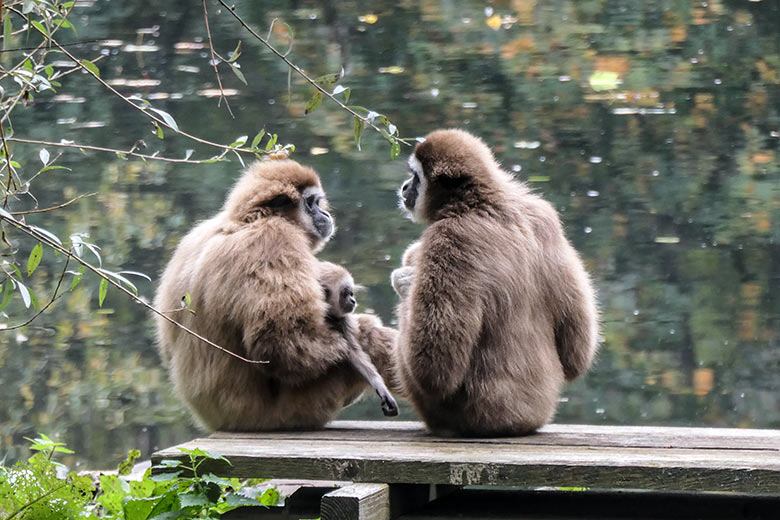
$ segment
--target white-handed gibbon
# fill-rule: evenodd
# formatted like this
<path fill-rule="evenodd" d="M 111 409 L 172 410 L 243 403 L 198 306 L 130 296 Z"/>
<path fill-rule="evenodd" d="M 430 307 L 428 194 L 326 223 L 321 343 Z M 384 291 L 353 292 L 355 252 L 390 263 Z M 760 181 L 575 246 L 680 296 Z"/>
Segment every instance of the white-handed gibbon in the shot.
<path fill-rule="evenodd" d="M 398 405 L 369 356 L 363 350 L 359 342 L 359 328 L 356 318 L 351 314 L 356 307 L 355 290 L 361 287 L 356 286 L 350 273 L 344 267 L 328 262 L 319 262 L 319 280 L 323 289 L 325 300 L 328 306 L 327 322 L 344 336 L 350 347 L 348 356 L 357 371 L 364 377 L 380 398 L 382 411 L 387 416 L 393 416 L 398 415 Z"/>
<path fill-rule="evenodd" d="M 314 255 L 332 235 L 333 225 L 317 173 L 291 160 L 257 162 L 249 166 L 230 192 L 220 213 L 194 227 L 181 241 L 161 278 L 154 305 L 187 327 L 215 343 L 251 360 L 267 360 L 267 364 L 248 364 L 210 346 L 158 317 L 157 326 L 159 348 L 176 390 L 202 424 L 208 429 L 252 431 L 278 429 L 308 429 L 321 427 L 344 406 L 358 398 L 367 385 L 350 360 L 350 346 L 344 336 L 326 322 L 327 308 L 318 278 L 318 262 Z M 357 315 L 356 319 L 360 344 L 380 373 L 389 370 L 389 357 L 396 331 L 382 327 L 375 317 Z M 175 310 L 188 292 L 194 313 Z"/>
<path fill-rule="evenodd" d="M 398 192 L 403 205 L 415 221 L 428 224 L 421 237 L 404 255 L 404 266 L 394 272 L 390 280 L 402 300 L 398 309 L 399 335 L 394 355 L 402 391 L 433 433 L 445 435 L 472 436 L 516 435 L 532 432 L 552 419 L 564 381 L 573 379 L 588 369 L 597 350 L 598 314 L 594 289 L 578 255 L 567 240 L 555 208 L 499 167 L 487 146 L 480 139 L 462 130 L 439 130 L 428 135 L 409 159 L 411 177 Z"/>

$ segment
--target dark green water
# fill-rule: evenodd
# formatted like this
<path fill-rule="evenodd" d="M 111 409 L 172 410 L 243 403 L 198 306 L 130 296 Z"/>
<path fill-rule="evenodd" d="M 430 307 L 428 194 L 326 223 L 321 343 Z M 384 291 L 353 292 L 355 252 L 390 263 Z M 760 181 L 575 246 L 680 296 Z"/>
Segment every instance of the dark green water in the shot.
<path fill-rule="evenodd" d="M 353 102 L 388 115 L 404 136 L 422 135 L 438 127 L 460 126 L 484 137 L 504 166 L 555 203 L 597 283 L 603 316 L 603 343 L 597 365 L 588 376 L 565 389 L 557 421 L 608 424 L 697 425 L 780 428 L 780 15 L 776 2 L 603 1 L 423 2 L 372 2 L 370 11 L 360 2 L 238 2 L 238 10 L 255 28 L 266 29 L 275 16 L 290 24 L 296 33 L 291 59 L 315 76 L 345 68 Z M 174 116 L 181 129 L 224 144 L 264 127 L 298 148 L 293 157 L 320 172 L 340 230 L 321 256 L 348 265 L 358 282 L 369 287 L 361 303 L 391 324 L 395 297 L 387 280 L 405 246 L 421 232 L 397 210 L 395 191 L 405 177 L 404 160 L 390 161 L 387 143 L 377 134 L 365 133 L 362 152 L 354 149 L 351 118 L 328 102 L 307 118 L 302 111 L 312 90 L 294 78 L 288 104 L 286 67 L 257 44 L 229 17 L 210 4 L 216 46 L 224 55 L 243 39 L 241 66 L 249 87 L 223 69 L 235 120 L 207 94 L 217 86 L 202 43 L 205 31 L 198 2 L 83 1 L 74 18 L 81 39 L 117 40 L 72 48 L 81 58 L 108 54 L 99 64 L 102 75 L 126 95 L 138 93 Z M 191 438 L 197 432 L 172 394 L 154 347 L 152 322 L 144 310 L 110 289 L 103 309 L 97 310 L 97 280 L 87 278 L 77 290 L 25 330 L 0 333 L 0 455 L 12 460 L 25 455 L 25 437 L 40 431 L 63 440 L 79 454 L 68 460 L 93 467 L 110 467 L 131 447 L 144 453 Z M 237 161 L 199 166 L 121 160 L 112 155 L 66 150 L 59 162 L 73 169 L 44 176 L 33 189 L 42 207 L 60 203 L 82 192 L 99 192 L 62 211 L 27 218 L 63 236 L 85 230 L 102 249 L 106 268 L 139 270 L 156 278 L 182 235 L 196 222 L 216 212 L 241 167 Z M 14 112 L 15 136 L 127 148 L 140 138 L 163 155 L 207 157 L 215 152 L 171 135 L 159 142 L 147 120 L 81 74 L 73 74 L 57 94 L 39 94 L 34 105 Z M 43 300 L 51 292 L 62 264 L 49 250 L 31 282 Z M 382 419 L 377 401 L 369 397 L 343 417 Z M 30 316 L 17 301 L 1 320 L 11 326 Z M 15 145 L 14 154 L 36 162 L 40 146 Z M 33 245 L 11 235 L 23 258 Z M 150 300 L 155 286 L 142 281 L 139 292 Z M 30 199 L 19 199 L 13 209 L 31 208 Z M 147 80 L 129 87 L 124 80 Z"/>

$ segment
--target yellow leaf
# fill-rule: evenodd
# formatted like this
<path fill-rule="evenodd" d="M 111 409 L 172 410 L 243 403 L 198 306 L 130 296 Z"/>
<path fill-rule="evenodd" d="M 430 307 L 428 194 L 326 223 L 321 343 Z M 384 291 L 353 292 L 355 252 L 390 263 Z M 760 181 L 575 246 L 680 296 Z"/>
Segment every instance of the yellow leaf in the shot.
<path fill-rule="evenodd" d="M 596 71 L 590 76 L 589 81 L 591 88 L 595 91 L 609 90 L 616 89 L 620 82 L 618 74 L 616 72 L 606 71 Z"/>
<path fill-rule="evenodd" d="M 499 15 L 495 14 L 491 16 L 486 20 L 486 24 L 492 29 L 496 31 L 500 29 L 502 22 L 501 23 L 501 18 Z"/>
<path fill-rule="evenodd" d="M 364 23 L 371 24 L 375 24 L 378 20 L 378 16 L 374 14 L 367 14 L 358 17 L 359 21 Z"/>

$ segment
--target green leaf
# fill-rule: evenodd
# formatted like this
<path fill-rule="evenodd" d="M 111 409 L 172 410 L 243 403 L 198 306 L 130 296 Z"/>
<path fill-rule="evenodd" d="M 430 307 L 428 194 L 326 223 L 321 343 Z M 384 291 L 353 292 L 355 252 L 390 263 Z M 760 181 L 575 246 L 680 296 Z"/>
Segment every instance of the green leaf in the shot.
<path fill-rule="evenodd" d="M 153 124 L 155 128 L 155 133 L 156 137 L 160 139 L 164 139 L 164 134 L 161 126 L 155 121 L 153 121 Z"/>
<path fill-rule="evenodd" d="M 323 75 L 313 79 L 313 82 L 317 84 L 322 87 L 327 87 L 335 84 L 339 82 L 344 76 L 344 70 L 343 67 L 339 73 L 334 73 Z"/>
<path fill-rule="evenodd" d="M 398 157 L 400 153 L 400 142 L 396 141 L 392 143 L 391 148 L 391 159 L 394 159 Z"/>
<path fill-rule="evenodd" d="M 47 65 L 44 70 L 47 75 L 48 78 L 52 78 L 51 77 L 54 73 L 54 67 L 51 65 Z"/>
<path fill-rule="evenodd" d="M 237 77 L 244 85 L 248 85 L 247 81 L 240 69 L 238 65 L 239 64 L 229 63 L 230 67 L 233 72 Z"/>
<path fill-rule="evenodd" d="M 125 481 L 114 475 L 100 475 L 100 485 L 101 493 L 97 500 L 106 510 L 117 515 L 122 512 L 122 502 L 125 495 L 130 491 L 130 487 Z"/>
<path fill-rule="evenodd" d="M 39 22 L 32 19 L 31 23 L 36 29 L 44 35 L 48 37 L 48 32 L 44 26 Z"/>
<path fill-rule="evenodd" d="M 305 116 L 311 113 L 318 108 L 322 101 L 322 92 L 317 91 L 307 103 L 305 109 Z"/>
<path fill-rule="evenodd" d="M 265 490 L 259 499 L 260 503 L 265 506 L 274 506 L 278 504 L 280 497 L 279 491 L 274 487 L 272 487 Z"/>
<path fill-rule="evenodd" d="M 80 282 L 84 275 L 85 269 L 86 268 L 82 265 L 79 269 L 78 273 L 71 273 L 75 275 L 74 276 L 69 291 L 73 291 Z"/>
<path fill-rule="evenodd" d="M 256 506 L 263 505 L 260 501 L 241 495 L 234 493 L 228 493 L 225 498 L 226 502 L 229 506 L 237 507 L 244 506 Z"/>
<path fill-rule="evenodd" d="M 136 460 L 140 457 L 141 453 L 139 450 L 129 450 L 127 457 L 124 461 L 120 462 L 117 469 L 119 475 L 129 475 L 131 472 L 133 467 Z"/>
<path fill-rule="evenodd" d="M 100 72 L 97 66 L 92 62 L 88 60 L 81 60 L 80 63 L 85 69 L 89 71 L 93 74 L 98 77 L 100 77 Z"/>
<path fill-rule="evenodd" d="M 276 144 L 278 138 L 277 134 L 272 134 L 269 138 L 265 148 L 265 151 L 270 151 Z"/>
<path fill-rule="evenodd" d="M 103 303 L 106 296 L 108 285 L 108 281 L 106 278 L 102 278 L 99 287 L 99 307 L 103 308 L 102 307 Z"/>
<path fill-rule="evenodd" d="M 165 473 L 153 475 L 149 477 L 151 481 L 158 482 L 166 482 L 177 478 L 183 471 L 178 471 L 171 473 Z"/>
<path fill-rule="evenodd" d="M 196 459 L 200 457 L 215 460 L 221 460 L 230 464 L 230 462 L 224 457 L 218 454 L 213 453 L 199 448 L 188 449 L 186 448 L 178 447 L 177 449 L 182 452 L 188 454 L 192 459 Z"/>
<path fill-rule="evenodd" d="M 356 145 L 358 150 L 361 150 L 360 141 L 361 135 L 364 128 L 364 121 L 355 115 L 354 120 L 354 134 Z"/>
<path fill-rule="evenodd" d="M 257 148 L 258 146 L 265 134 L 265 130 L 261 128 L 261 130 L 253 139 L 251 144 L 251 148 Z"/>
<path fill-rule="evenodd" d="M 46 166 L 40 170 L 38 171 L 41 173 L 51 170 L 57 170 L 61 169 L 63 170 L 72 171 L 71 168 L 67 168 L 67 167 L 59 165 L 48 165 L 50 166 Z"/>
<path fill-rule="evenodd" d="M 3 283 L 3 297 L 0 303 L 0 311 L 6 308 L 9 304 L 12 298 L 14 293 L 12 283 L 10 280 Z"/>
<path fill-rule="evenodd" d="M 172 459 L 163 459 L 156 465 L 152 467 L 155 469 L 163 468 L 178 467 L 182 465 L 182 463 L 180 460 Z"/>
<path fill-rule="evenodd" d="M 226 62 L 231 63 L 235 61 L 240 57 L 241 53 L 241 48 L 242 44 L 241 40 L 239 40 L 235 49 L 232 53 L 230 57 Z"/>
<path fill-rule="evenodd" d="M 334 88 L 333 93 L 331 94 L 336 95 L 340 93 L 344 93 L 345 101 L 345 103 L 349 101 L 350 94 L 351 92 L 351 88 L 342 86 L 343 85 L 339 85 Z"/>
<path fill-rule="evenodd" d="M 180 503 L 182 507 L 203 506 L 213 503 L 205 496 L 200 494 L 185 493 L 187 494 L 181 494 L 178 496 Z"/>
<path fill-rule="evenodd" d="M 39 242 L 32 250 L 29 256 L 27 264 L 27 271 L 29 277 L 34 272 L 39 265 L 41 261 L 43 252 L 43 245 Z"/>
<path fill-rule="evenodd" d="M 11 20 L 11 16 L 5 16 L 3 23 L 3 49 L 7 48 L 9 44 L 13 29 Z"/>

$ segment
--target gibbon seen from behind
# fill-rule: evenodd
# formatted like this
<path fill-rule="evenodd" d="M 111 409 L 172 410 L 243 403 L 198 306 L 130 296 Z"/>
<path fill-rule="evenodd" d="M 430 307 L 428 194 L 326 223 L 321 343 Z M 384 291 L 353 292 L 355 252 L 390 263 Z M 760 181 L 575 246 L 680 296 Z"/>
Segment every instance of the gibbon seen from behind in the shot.
<path fill-rule="evenodd" d="M 404 266 L 393 272 L 392 283 L 401 300 L 398 310 L 399 334 L 395 355 L 402 391 L 433 432 L 444 435 L 475 436 L 517 435 L 532 432 L 552 419 L 564 381 L 573 379 L 588 369 L 597 350 L 598 315 L 594 290 L 578 255 L 566 238 L 555 208 L 499 167 L 487 146 L 479 139 L 461 130 L 439 130 L 428 135 L 409 159 L 411 178 L 404 183 L 399 193 L 401 201 L 414 220 L 427 225 L 420 239 L 404 256 Z"/>

